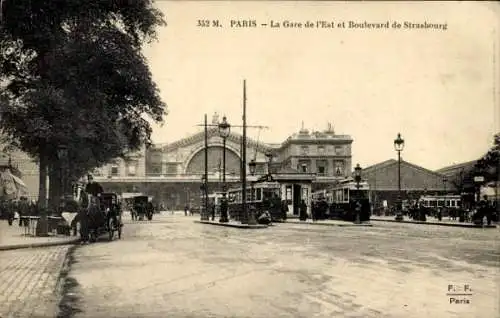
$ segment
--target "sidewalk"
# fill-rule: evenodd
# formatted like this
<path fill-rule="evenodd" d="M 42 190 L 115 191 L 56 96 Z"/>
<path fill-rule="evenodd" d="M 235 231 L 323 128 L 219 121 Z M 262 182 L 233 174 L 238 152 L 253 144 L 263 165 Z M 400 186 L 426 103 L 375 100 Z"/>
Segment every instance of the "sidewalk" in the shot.
<path fill-rule="evenodd" d="M 196 220 L 194 221 L 195 223 L 206 224 L 216 226 L 220 226 L 237 228 L 248 229 L 261 229 L 269 227 L 267 226 L 269 225 L 258 224 L 254 225 L 242 224 L 239 222 L 234 221 L 230 221 L 226 223 L 221 223 L 217 221 L 206 221 Z"/>
<path fill-rule="evenodd" d="M 304 224 L 319 225 L 328 226 L 349 227 L 370 227 L 374 226 L 370 223 L 364 223 L 358 224 L 351 222 L 344 221 L 338 220 L 323 220 L 313 221 L 310 219 L 305 220 L 307 221 L 301 221 L 297 219 L 293 218 L 294 219 L 288 219 L 284 222 L 280 222 L 278 223 L 299 224 Z"/>
<path fill-rule="evenodd" d="M 427 221 L 416 221 L 412 220 L 405 216 L 403 221 L 396 221 L 394 216 L 371 216 L 370 221 L 381 222 L 407 223 L 410 224 L 420 224 L 435 225 L 452 227 L 475 228 L 494 228 L 498 227 L 494 224 L 490 225 L 491 226 L 486 225 L 480 226 L 482 225 L 476 225 L 472 223 L 466 223 L 458 222 L 458 220 L 450 220 L 447 218 L 443 218 L 440 222 L 437 218 L 431 217 L 427 217 Z"/>
<path fill-rule="evenodd" d="M 6 220 L 0 220 L 0 251 L 5 250 L 9 250 L 25 248 L 45 247 L 50 246 L 73 244 L 79 242 L 79 236 L 64 236 L 62 235 L 43 237 L 24 236 L 24 228 L 19 227 L 19 221 L 15 220 L 12 226 L 9 226 Z"/>

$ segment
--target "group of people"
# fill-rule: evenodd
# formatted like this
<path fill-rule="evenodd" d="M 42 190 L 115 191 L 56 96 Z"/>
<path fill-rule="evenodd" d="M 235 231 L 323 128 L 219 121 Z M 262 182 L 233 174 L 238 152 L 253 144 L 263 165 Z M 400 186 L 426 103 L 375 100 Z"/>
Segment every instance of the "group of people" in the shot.
<path fill-rule="evenodd" d="M 407 209 L 408 217 L 414 220 L 421 221 L 426 221 L 426 216 L 431 216 L 441 221 L 443 217 L 447 217 L 451 220 L 459 220 L 459 222 L 466 222 L 483 223 L 483 219 L 485 219 L 487 225 L 491 225 L 492 222 L 498 222 L 499 220 L 498 210 L 495 202 L 489 201 L 485 195 L 483 199 L 477 202 L 475 209 L 469 210 L 462 208 L 455 208 L 443 207 L 431 208 L 423 206 L 422 202 L 417 200 Z"/>
<path fill-rule="evenodd" d="M 29 215 L 37 215 L 38 211 L 37 207 L 35 203 L 31 201 L 31 202 L 25 197 L 21 197 L 17 200 L 0 200 L 0 218 L 8 220 L 9 225 L 12 225 L 15 218 L 16 212 L 19 216 L 19 225 L 22 226 L 22 221 L 21 217 Z"/>

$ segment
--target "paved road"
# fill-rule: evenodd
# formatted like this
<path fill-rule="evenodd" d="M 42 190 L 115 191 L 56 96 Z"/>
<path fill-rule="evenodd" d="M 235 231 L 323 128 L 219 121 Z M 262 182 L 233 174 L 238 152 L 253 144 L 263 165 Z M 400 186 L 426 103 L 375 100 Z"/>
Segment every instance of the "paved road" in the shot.
<path fill-rule="evenodd" d="M 264 230 L 245 230 L 212 226 L 193 223 L 193 217 L 175 216 L 169 215 L 150 223 L 126 224 L 122 241 L 103 242 L 76 248 L 69 278 L 77 282 L 77 286 L 67 291 L 71 297 L 65 298 L 64 305 L 72 307 L 75 317 L 364 317 L 499 317 L 499 256 L 500 231 L 496 229 L 472 229 L 387 223 L 368 228 L 349 228 L 291 224 L 280 224 Z M 446 296 L 450 284 L 457 293 L 465 285 L 472 290 L 472 296 Z M 450 297 L 470 303 L 450 304 Z"/>
<path fill-rule="evenodd" d="M 57 312 L 60 300 L 61 286 L 59 278 L 70 246 L 59 246 L 44 248 L 15 250 L 9 251 L 0 251 L 0 317 L 4 318 L 9 317 L 54 317 L 54 313 Z"/>

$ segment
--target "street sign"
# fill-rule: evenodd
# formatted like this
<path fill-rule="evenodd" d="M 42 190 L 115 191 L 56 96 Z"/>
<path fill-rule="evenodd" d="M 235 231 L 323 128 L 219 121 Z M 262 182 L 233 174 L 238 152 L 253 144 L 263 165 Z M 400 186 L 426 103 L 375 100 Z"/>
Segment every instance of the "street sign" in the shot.
<path fill-rule="evenodd" d="M 484 182 L 484 176 L 475 176 L 474 178 L 474 182 Z"/>

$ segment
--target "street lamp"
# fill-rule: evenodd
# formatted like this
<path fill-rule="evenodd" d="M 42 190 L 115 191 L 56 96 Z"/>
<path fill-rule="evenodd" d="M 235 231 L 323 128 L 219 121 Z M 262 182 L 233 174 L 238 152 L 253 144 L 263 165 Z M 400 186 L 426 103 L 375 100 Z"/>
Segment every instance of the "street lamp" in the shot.
<path fill-rule="evenodd" d="M 360 200 L 361 198 L 359 190 L 360 190 L 361 175 L 361 171 L 362 169 L 358 163 L 355 168 L 354 171 L 354 177 L 356 184 L 357 193 L 356 197 L 357 197 L 355 210 L 356 214 L 356 218 L 355 223 L 359 224 L 360 223 L 361 223 L 360 217 L 361 211 L 361 204 Z"/>
<path fill-rule="evenodd" d="M 359 163 L 358 163 L 355 168 L 354 171 L 356 186 L 357 190 L 361 189 L 360 188 L 361 176 L 361 172 L 362 168 L 360 167 Z"/>
<path fill-rule="evenodd" d="M 223 196 L 222 200 L 226 202 L 221 205 L 221 213 L 220 222 L 228 222 L 227 210 L 227 198 L 225 194 L 227 189 L 226 182 L 226 140 L 230 134 L 230 125 L 227 121 L 226 115 L 224 116 L 222 122 L 218 124 L 219 134 L 223 141 L 223 176 L 222 174 L 223 180 Z"/>
<path fill-rule="evenodd" d="M 225 178 L 226 162 L 225 164 L 226 158 L 226 139 L 229 137 L 230 133 L 230 125 L 227 121 L 226 115 L 225 117 L 224 115 L 222 122 L 218 124 L 219 134 L 220 136 L 223 140 L 223 183 L 226 183 Z"/>
<path fill-rule="evenodd" d="M 394 141 L 394 147 L 398 154 L 398 189 L 397 210 L 397 214 L 396 219 L 398 220 L 402 220 L 403 218 L 402 214 L 401 187 L 401 153 L 404 148 L 405 143 L 403 138 L 402 138 L 400 132 L 399 134 L 398 132 L 397 137 Z"/>
<path fill-rule="evenodd" d="M 254 183 L 255 183 L 252 179 L 251 184 L 251 197 L 250 199 L 252 203 L 249 211 L 248 220 L 248 224 L 251 225 L 255 224 L 255 210 Z M 256 163 L 254 159 L 252 159 L 248 165 L 249 165 L 249 170 L 251 175 L 254 176 L 256 171 Z"/>
<path fill-rule="evenodd" d="M 227 197 L 225 193 L 227 191 L 226 178 L 226 140 L 230 134 L 230 125 L 227 121 L 226 115 L 224 116 L 222 122 L 218 123 L 219 134 L 223 141 L 223 170 L 222 177 L 223 187 L 222 185 L 223 196 L 222 200 L 224 204 L 221 204 L 221 211 L 220 222 L 228 222 L 227 209 Z"/>

